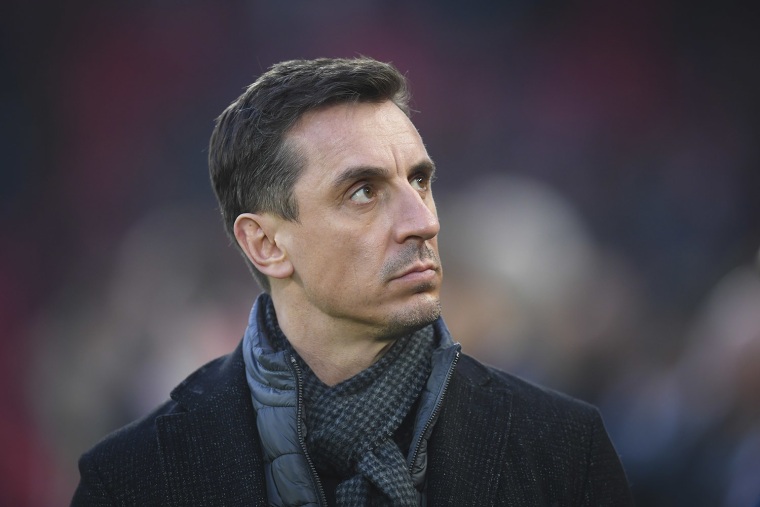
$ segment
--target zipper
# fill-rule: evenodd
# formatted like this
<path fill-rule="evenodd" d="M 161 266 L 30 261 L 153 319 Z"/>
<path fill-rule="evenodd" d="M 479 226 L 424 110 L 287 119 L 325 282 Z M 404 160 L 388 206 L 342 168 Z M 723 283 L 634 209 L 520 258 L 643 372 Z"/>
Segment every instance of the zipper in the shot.
<path fill-rule="evenodd" d="M 302 425 L 303 389 L 301 371 L 294 356 L 288 356 L 293 367 L 296 379 L 297 389 L 297 417 L 296 421 L 297 429 L 297 436 L 303 453 L 309 467 L 312 480 L 319 496 L 320 506 L 327 507 L 328 503 L 320 480 L 315 467 L 307 449 L 302 429 Z"/>
<path fill-rule="evenodd" d="M 433 421 L 435 421 L 442 406 L 445 395 L 450 383 L 451 378 L 460 356 L 460 351 L 456 350 L 455 356 L 450 365 L 446 375 L 441 393 L 437 400 L 431 415 L 427 420 L 419 437 L 416 443 L 412 457 L 409 463 L 409 469 L 411 473 L 419 453 L 423 439 Z"/>

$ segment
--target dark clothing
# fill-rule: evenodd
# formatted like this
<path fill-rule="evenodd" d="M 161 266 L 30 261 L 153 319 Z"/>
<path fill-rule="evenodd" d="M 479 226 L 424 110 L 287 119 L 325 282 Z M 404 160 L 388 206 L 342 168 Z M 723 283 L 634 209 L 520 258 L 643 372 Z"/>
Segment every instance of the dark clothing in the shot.
<path fill-rule="evenodd" d="M 401 507 L 418 507 L 426 504 L 425 495 L 428 443 L 462 347 L 454 342 L 442 318 L 408 336 L 399 338 L 375 363 L 354 376 L 331 387 L 325 386 L 291 346 L 277 324 L 274 306 L 268 294 L 261 294 L 253 306 L 243 340 L 243 353 L 252 404 L 257 415 L 256 425 L 264 463 L 264 473 L 268 503 L 274 507 L 320 507 L 325 504 L 350 507 L 362 505 Z M 393 437 L 415 403 L 409 445 L 398 446 Z M 324 480 L 337 475 L 339 485 L 325 484 Z"/>
<path fill-rule="evenodd" d="M 617 455 L 608 438 L 597 410 L 590 405 L 533 385 L 462 355 L 451 380 L 444 404 L 429 441 L 426 497 L 429 506 L 478 506 L 499 505 L 522 506 L 632 506 L 628 484 Z M 216 360 L 199 369 L 173 391 L 170 400 L 148 416 L 117 431 L 82 456 L 80 463 L 81 481 L 73 500 L 73 506 L 106 505 L 132 505 L 219 506 L 267 505 L 260 443 L 245 370 L 241 346 L 232 354 Z"/>

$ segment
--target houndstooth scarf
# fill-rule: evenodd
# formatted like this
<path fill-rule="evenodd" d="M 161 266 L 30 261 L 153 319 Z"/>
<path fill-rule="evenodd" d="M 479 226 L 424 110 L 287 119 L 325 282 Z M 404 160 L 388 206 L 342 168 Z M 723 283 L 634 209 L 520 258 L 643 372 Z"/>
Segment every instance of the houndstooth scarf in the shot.
<path fill-rule="evenodd" d="M 431 370 L 431 358 L 435 345 L 433 327 L 429 326 L 397 340 L 380 360 L 355 376 L 332 387 L 321 382 L 290 345 L 277 324 L 273 305 L 270 299 L 266 309 L 266 323 L 268 334 L 275 348 L 287 350 L 296 358 L 303 372 L 304 399 L 307 431 L 306 444 L 315 465 L 321 474 L 337 475 L 343 479 L 335 491 L 337 506 L 419 506 L 419 494 L 414 487 L 405 457 L 394 439 L 394 435 L 416 401 L 425 385 Z"/>

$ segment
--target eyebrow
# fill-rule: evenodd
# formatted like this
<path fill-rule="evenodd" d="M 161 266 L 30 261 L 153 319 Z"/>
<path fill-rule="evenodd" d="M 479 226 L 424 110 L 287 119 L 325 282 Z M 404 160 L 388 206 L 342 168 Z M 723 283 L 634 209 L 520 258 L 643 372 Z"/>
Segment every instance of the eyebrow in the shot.
<path fill-rule="evenodd" d="M 388 176 L 389 170 L 374 166 L 355 166 L 347 169 L 335 177 L 331 184 L 332 188 L 336 189 L 341 188 L 345 185 L 363 179 L 378 179 Z M 429 159 L 420 162 L 411 167 L 409 174 L 413 174 L 419 172 L 425 172 L 432 179 L 435 172 L 435 165 L 433 161 Z"/>

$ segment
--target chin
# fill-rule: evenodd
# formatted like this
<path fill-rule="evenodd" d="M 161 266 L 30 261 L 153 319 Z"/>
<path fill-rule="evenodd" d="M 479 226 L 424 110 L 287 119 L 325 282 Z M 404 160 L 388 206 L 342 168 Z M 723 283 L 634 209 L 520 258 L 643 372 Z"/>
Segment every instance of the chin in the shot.
<path fill-rule="evenodd" d="M 411 301 L 405 304 L 400 310 L 389 317 L 387 331 L 388 336 L 398 337 L 414 332 L 432 323 L 440 317 L 441 313 L 441 305 L 440 300 L 437 295 L 425 294 L 415 294 L 415 301 Z"/>

